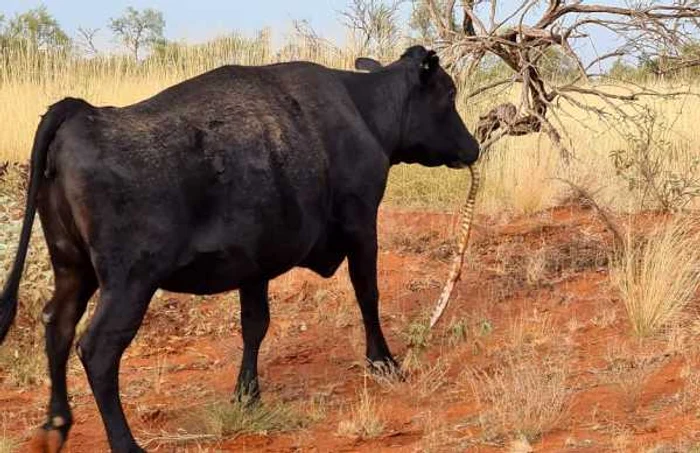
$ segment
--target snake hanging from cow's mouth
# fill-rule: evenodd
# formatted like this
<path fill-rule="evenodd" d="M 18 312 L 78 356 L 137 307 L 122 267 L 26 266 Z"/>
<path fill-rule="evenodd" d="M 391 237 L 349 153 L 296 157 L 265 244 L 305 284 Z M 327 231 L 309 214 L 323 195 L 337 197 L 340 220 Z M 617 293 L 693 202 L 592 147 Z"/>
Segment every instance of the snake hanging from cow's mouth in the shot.
<path fill-rule="evenodd" d="M 454 287 L 460 277 L 469 240 L 473 218 L 475 203 L 480 184 L 480 175 L 478 169 L 474 163 L 469 168 L 471 175 L 471 183 L 466 202 L 460 210 L 460 229 L 458 239 L 458 250 L 453 260 L 449 275 L 436 305 L 431 315 L 430 322 L 430 329 L 434 326 L 441 317 L 447 306 Z"/>

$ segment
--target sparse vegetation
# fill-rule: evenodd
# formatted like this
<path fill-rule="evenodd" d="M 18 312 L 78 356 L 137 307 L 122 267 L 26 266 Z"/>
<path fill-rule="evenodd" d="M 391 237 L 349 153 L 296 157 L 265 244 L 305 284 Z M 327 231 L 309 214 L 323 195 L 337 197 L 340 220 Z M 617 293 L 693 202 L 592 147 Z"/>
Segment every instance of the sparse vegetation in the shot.
<path fill-rule="evenodd" d="M 557 427 L 563 419 L 566 412 L 570 393 L 566 385 L 566 370 L 551 363 L 541 363 L 537 360 L 510 360 L 505 364 L 488 371 L 472 370 L 468 371 L 467 380 L 473 396 L 479 402 L 482 411 L 479 417 L 484 433 L 487 439 L 505 441 L 523 436 L 529 441 L 533 441 L 543 434 Z"/>
<path fill-rule="evenodd" d="M 15 441 L 7 437 L 3 434 L 4 435 L 0 435 L 0 453 L 12 453 L 16 451 L 17 445 Z"/>
<path fill-rule="evenodd" d="M 622 132 L 627 145 L 613 150 L 611 154 L 617 175 L 626 182 L 628 190 L 635 195 L 633 199 L 637 204 L 636 209 L 661 209 L 667 211 L 676 211 L 684 209 L 700 195 L 700 177 L 699 173 L 700 155 L 693 151 L 687 141 L 677 136 L 673 141 L 669 126 L 653 110 L 647 109 L 632 126 L 632 130 Z"/>
<path fill-rule="evenodd" d="M 643 388 L 646 382 L 653 370 L 653 364 L 651 358 L 639 355 L 619 358 L 610 363 L 610 372 L 611 382 L 620 388 L 625 406 L 629 411 L 636 411 L 639 406 L 639 402 Z"/>
<path fill-rule="evenodd" d="M 700 232 L 695 212 L 700 206 L 700 107 L 697 68 L 680 77 L 654 75 L 667 61 L 634 62 L 622 57 L 607 74 L 623 83 L 605 90 L 624 97 L 632 90 L 676 91 L 685 95 L 639 98 L 634 109 L 621 106 L 636 120 L 619 124 L 602 114 L 574 109 L 576 101 L 603 111 L 611 106 L 597 95 L 568 91 L 557 118 L 549 117 L 568 138 L 561 143 L 577 152 L 568 164 L 547 132 L 503 139 L 480 160 L 484 176 L 470 257 L 452 305 L 453 321 L 431 332 L 424 317 L 443 276 L 439 271 L 453 252 L 454 220 L 433 211 L 451 211 L 464 196 L 469 180 L 462 171 L 404 165 L 392 168 L 382 217 L 404 210 L 427 215 L 414 230 L 392 223 L 380 224 L 386 238 L 380 245 L 381 314 L 391 348 L 402 357 L 406 381 L 383 376 L 367 378 L 358 390 L 347 382 L 349 364 L 364 371 L 365 336 L 346 268 L 334 279 L 304 286 L 308 273 L 276 280 L 272 293 L 272 324 L 261 355 L 261 372 L 279 374 L 280 387 L 265 389 L 274 402 L 248 408 L 226 403 L 202 404 L 232 373 L 240 357 L 238 300 L 234 294 L 187 298 L 169 294 L 157 296 L 136 342 L 128 349 L 124 369 L 127 402 L 148 400 L 148 428 L 175 433 L 149 436 L 155 444 L 184 446 L 186 451 L 241 447 L 237 442 L 283 442 L 283 448 L 309 449 L 320 437 L 330 448 L 353 449 L 366 440 L 379 444 L 402 432 L 416 451 L 466 451 L 479 444 L 538 452 L 541 438 L 574 424 L 576 435 L 552 447 L 626 451 L 643 441 L 652 451 L 700 451 L 690 440 L 677 437 L 700 430 L 697 311 L 700 261 Z M 82 29 L 81 53 L 44 7 L 0 21 L 0 117 L 8 127 L 0 128 L 0 284 L 13 259 L 24 207 L 28 155 L 38 119 L 50 103 L 70 94 L 100 105 L 127 105 L 221 64 L 262 64 L 301 59 L 350 70 L 356 56 L 367 54 L 389 61 L 405 49 L 396 8 L 400 2 L 376 0 L 369 11 L 357 0 L 346 11 L 354 38 L 342 49 L 316 35 L 302 22 L 282 43 L 269 28 L 249 36 L 233 33 L 199 44 L 163 41 L 159 17 L 152 16 L 155 34 L 138 43 L 124 34 L 130 56 L 101 54 L 92 41 L 98 29 Z M 37 221 L 22 285 L 20 317 L 0 352 L 0 388 L 9 397 L 2 421 L 12 431 L 0 437 L 0 452 L 21 451 L 25 425 L 38 424 L 47 379 L 40 312 L 53 287 L 48 256 Z M 493 105 L 524 99 L 518 89 L 499 87 L 483 95 L 476 90 L 511 75 L 501 61 L 487 60 L 468 77 L 457 70 L 458 108 L 471 130 Z M 543 57 L 546 81 L 566 87 L 576 69 L 563 54 L 548 51 Z M 70 365 L 71 398 L 82 417 L 92 407 L 81 367 L 74 359 Z M 436 40 L 439 33 L 426 1 L 419 1 L 412 16 L 413 36 Z M 629 234 L 618 244 L 611 241 L 610 224 L 595 214 L 601 209 L 614 221 L 627 217 Z M 558 177 L 588 187 L 598 206 L 575 194 Z M 603 89 L 599 84 L 577 81 L 566 90 Z M 200 409 L 181 414 L 182 395 Z M 633 353 L 620 346 L 626 340 L 637 342 Z M 619 326 L 628 321 L 636 339 Z M 85 437 L 84 417 L 75 426 Z M 482 2 L 455 2 L 457 8 Z M 655 434 L 664 442 L 652 448 Z M 465 24 L 455 20 L 458 35 Z M 43 24 L 33 36 L 32 24 Z"/>
<path fill-rule="evenodd" d="M 401 333 L 402 336 L 408 347 L 408 349 L 403 360 L 402 367 L 409 371 L 417 369 L 421 367 L 421 357 L 428 345 L 432 337 L 432 333 L 427 318 L 421 317 L 409 323 Z"/>

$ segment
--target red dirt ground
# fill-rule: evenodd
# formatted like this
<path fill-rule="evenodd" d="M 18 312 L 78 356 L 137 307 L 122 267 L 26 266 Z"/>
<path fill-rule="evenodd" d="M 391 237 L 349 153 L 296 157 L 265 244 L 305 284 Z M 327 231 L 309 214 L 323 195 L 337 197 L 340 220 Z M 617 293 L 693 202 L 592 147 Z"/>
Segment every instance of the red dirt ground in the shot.
<path fill-rule="evenodd" d="M 142 330 L 121 364 L 122 399 L 135 436 L 152 451 L 349 451 L 511 451 L 513 434 L 492 435 L 487 432 L 495 426 L 489 401 L 477 402 L 470 381 L 471 371 L 491 372 L 515 360 L 536 367 L 546 363 L 566 371 L 565 412 L 540 435 L 532 436 L 531 447 L 512 451 L 581 452 L 624 451 L 689 451 L 700 439 L 697 386 L 690 388 L 688 370 L 698 369 L 697 329 L 679 329 L 642 342 L 631 336 L 623 306 L 608 282 L 607 267 L 610 235 L 591 210 L 571 204 L 497 226 L 489 219 L 479 217 L 462 281 L 457 285 L 451 305 L 423 351 L 417 352 L 419 366 L 404 383 L 366 379 L 362 359 L 365 341 L 345 267 L 330 281 L 297 270 L 276 280 L 271 287 L 272 323 L 259 360 L 264 402 L 294 406 L 306 422 L 303 427 L 280 433 L 247 435 L 214 441 L 183 441 L 183 428 L 201 405 L 230 399 L 242 351 L 236 294 L 202 298 L 164 293 L 154 300 Z M 407 328 L 431 310 L 447 273 L 452 250 L 454 215 L 384 210 L 380 221 L 380 279 L 382 319 L 388 340 L 399 359 L 407 355 Z M 73 357 L 69 374 L 75 423 L 65 452 L 108 452 L 104 430 L 81 367 Z M 7 436 L 25 441 L 33 428 L 42 422 L 49 386 L 19 389 L 3 382 L 0 373 L 0 405 Z M 375 399 L 384 428 L 377 438 L 367 439 L 339 435 L 339 423 L 351 419 L 364 384 Z M 180 442 L 164 438 L 180 436 Z"/>

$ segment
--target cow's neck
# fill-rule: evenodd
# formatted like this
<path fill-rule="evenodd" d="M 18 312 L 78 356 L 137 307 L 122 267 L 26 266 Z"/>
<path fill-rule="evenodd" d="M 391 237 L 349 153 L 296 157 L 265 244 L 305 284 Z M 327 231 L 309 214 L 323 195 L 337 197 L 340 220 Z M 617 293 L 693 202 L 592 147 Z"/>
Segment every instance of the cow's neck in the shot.
<path fill-rule="evenodd" d="M 383 147 L 389 158 L 393 161 L 392 157 L 397 151 L 400 145 L 408 93 L 406 71 L 399 68 L 372 73 L 348 73 L 345 79 L 348 90 L 356 106 L 360 112 L 364 120 Z"/>

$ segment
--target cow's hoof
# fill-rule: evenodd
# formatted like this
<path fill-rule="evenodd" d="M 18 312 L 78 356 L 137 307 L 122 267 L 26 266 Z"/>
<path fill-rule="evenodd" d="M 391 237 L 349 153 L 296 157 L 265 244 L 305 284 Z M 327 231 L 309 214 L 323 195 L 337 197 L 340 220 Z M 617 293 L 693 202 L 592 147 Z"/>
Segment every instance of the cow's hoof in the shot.
<path fill-rule="evenodd" d="M 388 359 L 372 361 L 368 359 L 369 369 L 371 373 L 380 378 L 396 382 L 401 382 L 405 381 L 405 376 L 399 364 L 392 358 L 386 358 Z"/>
<path fill-rule="evenodd" d="M 240 404 L 242 407 L 247 408 L 253 407 L 261 403 L 261 394 L 258 382 L 259 381 L 255 380 L 245 384 L 237 384 L 233 397 L 231 400 L 231 404 Z"/>
<path fill-rule="evenodd" d="M 230 401 L 232 404 L 239 405 L 244 408 L 252 408 L 256 406 L 261 404 L 261 398 L 259 392 L 252 392 L 254 393 L 235 391 L 233 397 Z"/>
<path fill-rule="evenodd" d="M 261 400 L 260 395 L 256 396 L 248 394 L 235 394 L 233 398 L 230 401 L 231 404 L 238 405 L 245 409 L 250 409 L 255 407 L 261 404 Z"/>
<path fill-rule="evenodd" d="M 24 451 L 31 453 L 57 453 L 61 451 L 65 440 L 63 435 L 59 429 L 52 429 L 38 428 L 29 441 Z"/>

